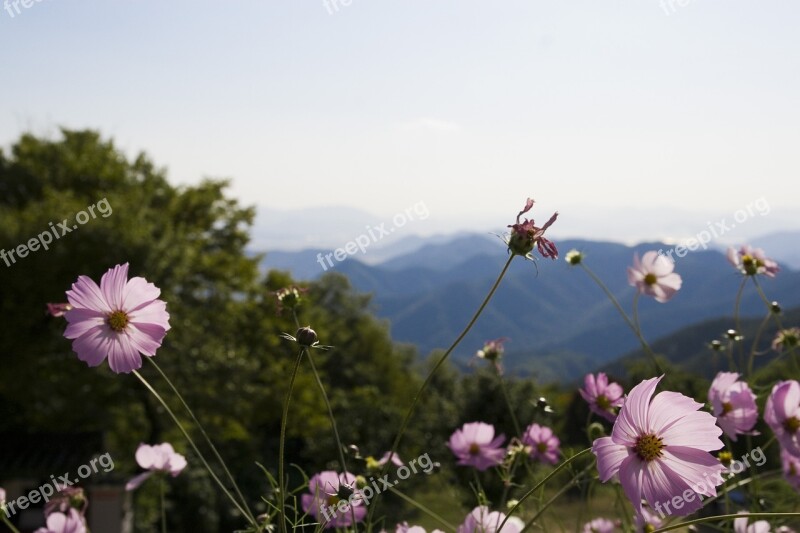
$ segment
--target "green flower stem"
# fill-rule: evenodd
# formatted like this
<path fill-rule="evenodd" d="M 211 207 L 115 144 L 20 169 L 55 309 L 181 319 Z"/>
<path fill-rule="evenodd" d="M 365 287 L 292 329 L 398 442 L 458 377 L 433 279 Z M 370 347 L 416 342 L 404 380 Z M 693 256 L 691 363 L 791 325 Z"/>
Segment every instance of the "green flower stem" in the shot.
<path fill-rule="evenodd" d="M 522 434 L 521 427 L 519 423 L 514 410 L 512 404 L 505 382 L 502 376 L 497 372 L 499 382 L 506 404 L 508 408 L 514 429 L 517 437 L 521 439 L 523 435 Z"/>
<path fill-rule="evenodd" d="M 5 504 L 0 509 L 0 518 L 2 521 L 9 529 L 12 533 L 21 533 L 10 521 L 6 513 Z"/>
<path fill-rule="evenodd" d="M 199 421 L 178 390 L 172 382 L 166 375 L 152 357 L 145 358 L 153 365 L 175 394 L 183 406 L 206 441 L 234 489 L 242 504 L 247 513 L 248 518 L 253 522 L 256 522 L 255 517 L 248 507 L 247 502 L 237 484 L 234 478 L 220 454 L 218 450 Z"/>
<path fill-rule="evenodd" d="M 656 370 L 658 374 L 663 374 L 664 372 L 657 360 L 652 350 L 647 342 L 644 338 L 638 326 L 638 323 L 635 324 L 627 315 L 616 298 L 600 278 L 583 262 L 579 264 L 589 276 L 603 291 L 615 307 L 619 313 L 636 336 L 645 351 L 650 357 L 655 366 Z M 636 298 L 634 301 L 634 316 L 636 316 Z"/>
<path fill-rule="evenodd" d="M 438 522 L 450 531 L 456 531 L 457 527 L 447 521 L 439 515 L 414 499 L 406 495 L 392 486 L 389 490 L 396 495 L 418 509 Z"/>
<path fill-rule="evenodd" d="M 729 514 L 706 517 L 691 520 L 670 525 L 654 530 L 654 533 L 660 533 L 697 524 L 716 521 L 733 519 L 745 517 L 750 518 L 777 518 L 800 517 L 800 513 L 780 513 L 756 512 L 745 514 Z"/>
<path fill-rule="evenodd" d="M 407 428 L 411 418 L 424 392 L 430 384 L 434 376 L 438 370 L 445 362 L 452 352 L 471 329 L 493 296 L 501 281 L 507 272 L 510 265 L 516 255 L 510 255 L 498 277 L 485 298 L 469 322 L 461 333 L 446 351 L 438 360 L 427 376 L 420 388 L 415 395 L 409 408 L 400 426 L 400 428 L 390 449 L 392 455 L 396 454 L 401 440 Z M 380 474 L 384 475 L 388 472 L 389 464 L 392 462 L 387 462 Z M 369 522 L 372 516 L 375 505 L 374 503 L 370 508 L 367 520 Z"/>
<path fill-rule="evenodd" d="M 533 487 L 527 491 L 509 511 L 506 517 L 497 529 L 497 531 L 501 531 L 507 521 L 522 504 L 526 500 L 540 488 L 544 486 L 548 481 L 575 460 L 591 452 L 591 448 L 587 448 L 577 453 L 559 465 L 543 479 Z"/>
<path fill-rule="evenodd" d="M 314 376 L 326 407 L 331 424 L 338 451 L 338 458 L 342 469 L 342 473 L 347 472 L 347 468 L 343 451 L 344 448 L 341 441 L 336 422 L 329 399 L 324 387 L 310 351 L 308 353 L 308 359 Z"/>
<path fill-rule="evenodd" d="M 165 490 L 165 482 L 162 476 L 160 480 L 160 492 L 161 514 L 161 527 L 162 533 L 167 533 L 166 525 Z"/>
<path fill-rule="evenodd" d="M 578 480 L 588 472 L 594 465 L 590 464 L 575 476 L 567 483 L 546 502 L 545 502 L 543 506 L 537 510 L 536 514 L 527 522 L 521 531 L 523 533 L 530 528 L 547 509 L 551 505 L 561 496 L 575 484 L 576 484 Z"/>
<path fill-rule="evenodd" d="M 306 349 L 304 348 L 299 352 L 294 364 L 290 378 L 288 389 L 284 400 L 279 443 L 278 474 L 278 491 L 279 500 L 278 504 L 280 521 L 280 528 L 282 533 L 287 533 L 285 509 L 286 485 L 284 465 L 285 459 L 285 439 L 289 407 L 292 393 L 299 367 Z"/>
<path fill-rule="evenodd" d="M 137 370 L 133 370 L 134 374 L 142 383 L 155 397 L 167 412 L 180 430 L 212 478 L 243 516 L 247 518 L 253 526 L 257 527 L 255 520 L 251 519 L 248 514 L 221 481 L 213 471 L 205 458 L 197 447 L 194 441 L 168 405 L 164 400 Z"/>

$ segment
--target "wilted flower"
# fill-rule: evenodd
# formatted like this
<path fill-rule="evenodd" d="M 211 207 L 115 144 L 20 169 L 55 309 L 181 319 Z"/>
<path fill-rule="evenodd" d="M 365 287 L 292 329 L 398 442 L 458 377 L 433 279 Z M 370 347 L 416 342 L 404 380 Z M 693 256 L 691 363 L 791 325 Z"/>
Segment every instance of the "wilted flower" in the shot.
<path fill-rule="evenodd" d="M 530 448 L 529 453 L 531 459 L 540 461 L 551 464 L 556 464 L 559 459 L 560 450 L 559 449 L 560 443 L 559 439 L 555 436 L 551 428 L 534 423 L 533 422 L 526 430 L 522 438 L 523 443 Z"/>
<path fill-rule="evenodd" d="M 738 251 L 732 247 L 729 248 L 727 254 L 728 261 L 744 275 L 754 276 L 758 274 L 762 274 L 773 278 L 780 270 L 778 264 L 774 261 L 766 257 L 764 251 L 759 248 L 753 248 L 748 245 L 744 245 Z"/>
<path fill-rule="evenodd" d="M 167 473 L 174 477 L 180 474 L 183 469 L 187 466 L 187 462 L 184 456 L 175 452 L 171 444 L 166 443 L 155 445 L 140 444 L 135 454 L 136 460 L 139 466 L 148 471 L 136 476 L 127 483 L 125 488 L 129 491 L 137 488 L 147 479 L 155 473 Z"/>
<path fill-rule="evenodd" d="M 502 368 L 501 359 L 504 352 L 504 348 L 503 343 L 507 341 L 507 338 L 497 338 L 497 339 L 486 341 L 482 349 L 479 350 L 475 353 L 477 358 L 486 360 L 490 362 L 494 365 L 497 372 L 502 374 Z"/>
<path fill-rule="evenodd" d="M 623 405 L 623 388 L 618 384 L 613 382 L 609 383 L 605 373 L 599 372 L 596 377 L 592 374 L 587 374 L 584 379 L 584 389 L 579 389 L 579 393 L 588 404 L 591 411 L 613 423 L 617 415 L 617 409 Z"/>
<path fill-rule="evenodd" d="M 764 419 L 773 431 L 781 445 L 791 454 L 800 457 L 800 382 L 793 380 L 779 382 L 775 384 L 770 395 L 767 400 L 764 411 Z"/>
<path fill-rule="evenodd" d="M 47 516 L 46 521 L 46 527 L 39 528 L 33 533 L 86 533 L 87 529 L 82 515 L 76 509 L 69 509 L 68 513 L 55 512 Z"/>
<path fill-rule="evenodd" d="M 719 372 L 713 381 L 708 392 L 708 399 L 712 406 L 714 415 L 717 419 L 717 425 L 735 442 L 738 434 L 753 434 L 752 430 L 758 420 L 758 412 L 756 404 L 756 397 L 746 382 L 738 380 L 740 374 L 731 372 Z"/>
<path fill-rule="evenodd" d="M 796 327 L 780 330 L 776 335 L 772 343 L 772 348 L 780 353 L 784 349 L 791 349 L 797 347 L 800 342 L 800 328 Z"/>
<path fill-rule="evenodd" d="M 603 437 L 594 441 L 592 449 L 597 457 L 597 464 L 601 481 L 605 482 L 614 477 L 618 477 L 627 496 L 638 513 L 642 513 L 642 498 L 657 512 L 662 513 L 662 506 L 689 489 L 704 496 L 716 496 L 716 485 L 723 483 L 721 475 L 725 468 L 708 452 L 720 449 L 723 445 L 719 438 L 721 432 L 710 413 L 697 411 L 703 405 L 682 394 L 666 391 L 652 396 L 662 376 L 642 381 L 630 391 L 614 425 L 611 437 Z M 671 514 L 688 515 L 703 506 L 699 498 L 684 498 L 681 508 L 671 508 Z"/>
<path fill-rule="evenodd" d="M 534 199 L 528 198 L 525 207 L 518 213 L 515 224 L 507 226 L 512 229 L 508 242 L 508 249 L 513 254 L 528 257 L 535 245 L 542 257 L 548 257 L 554 259 L 558 258 L 558 252 L 554 243 L 544 237 L 544 232 L 557 220 L 558 212 L 554 213 L 548 221 L 540 228 L 534 225 L 534 220 L 525 219 L 524 222 L 520 222 L 520 217 L 531 209 L 534 203 Z"/>
<path fill-rule="evenodd" d="M 153 357 L 170 327 L 165 302 L 156 298 L 161 294 L 159 289 L 141 277 L 128 278 L 128 263 L 114 267 L 103 275 L 99 286 L 87 276 L 80 276 L 72 286 L 72 290 L 66 292 L 70 304 L 73 308 L 67 311 L 65 316 L 69 324 L 64 333 L 65 338 L 73 339 L 73 349 L 81 360 L 87 362 L 89 366 L 98 366 L 107 357 L 111 369 L 118 373 L 128 373 L 142 366 L 141 354 Z"/>
<path fill-rule="evenodd" d="M 355 493 L 356 476 L 348 472 L 340 474 L 334 471 L 324 471 L 314 475 L 309 481 L 309 493 L 301 495 L 301 504 L 304 512 L 308 513 L 324 524 L 325 528 L 345 527 L 352 526 L 354 517 L 356 522 L 362 521 L 367 513 L 365 507 L 360 505 L 361 501 L 358 497 L 352 497 Z"/>
<path fill-rule="evenodd" d="M 800 457 L 794 456 L 785 449 L 781 449 L 781 458 L 783 474 L 785 479 L 796 491 L 800 492 Z"/>
<path fill-rule="evenodd" d="M 659 302 L 663 303 L 672 298 L 682 285 L 682 279 L 674 270 L 674 264 L 669 258 L 654 251 L 648 251 L 639 259 L 638 253 L 634 255 L 634 263 L 632 267 L 628 267 L 628 281 L 630 285 L 635 287 L 639 293 L 652 296 Z"/>
<path fill-rule="evenodd" d="M 66 312 L 72 309 L 72 306 L 68 303 L 47 303 L 46 305 L 47 309 L 46 313 L 53 317 L 57 318 L 64 316 Z"/>
<path fill-rule="evenodd" d="M 448 446 L 458 459 L 458 465 L 472 466 L 480 471 L 484 471 L 491 467 L 501 464 L 505 455 L 505 450 L 501 444 L 506 437 L 502 434 L 495 438 L 495 429 L 492 425 L 481 422 L 464 423 L 461 429 L 456 430 L 449 439 Z"/>
<path fill-rule="evenodd" d="M 457 533 L 497 533 L 501 525 L 505 520 L 505 524 L 502 528 L 502 533 L 520 533 L 524 526 L 522 520 L 517 517 L 512 516 L 506 520 L 507 516 L 503 513 L 498 511 L 490 512 L 488 507 L 484 506 L 478 506 L 471 511 L 462 524 L 458 526 Z"/>
<path fill-rule="evenodd" d="M 596 518 L 583 525 L 582 533 L 613 533 L 617 528 L 617 523 L 609 519 L 600 517 L 601 518 Z"/>

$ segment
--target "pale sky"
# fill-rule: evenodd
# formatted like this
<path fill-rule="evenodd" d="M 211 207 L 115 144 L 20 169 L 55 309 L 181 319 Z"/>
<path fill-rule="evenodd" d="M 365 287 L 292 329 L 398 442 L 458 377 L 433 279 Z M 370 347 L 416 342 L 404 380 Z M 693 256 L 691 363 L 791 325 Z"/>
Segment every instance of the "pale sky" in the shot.
<path fill-rule="evenodd" d="M 766 196 L 773 208 L 791 213 L 800 206 L 800 2 L 737 0 L 589 0 L 584 1 L 366 0 L 308 0 L 232 1 L 33 1 L 29 8 L 9 0 L 0 13 L 0 145 L 7 146 L 24 131 L 53 135 L 58 126 L 99 129 L 131 154 L 145 150 L 175 183 L 193 183 L 205 176 L 233 178 L 232 193 L 245 203 L 280 209 L 347 206 L 389 216 L 421 201 L 438 217 L 513 216 L 529 194 L 538 200 L 542 219 L 563 206 L 678 208 L 707 214 L 728 213 Z"/>

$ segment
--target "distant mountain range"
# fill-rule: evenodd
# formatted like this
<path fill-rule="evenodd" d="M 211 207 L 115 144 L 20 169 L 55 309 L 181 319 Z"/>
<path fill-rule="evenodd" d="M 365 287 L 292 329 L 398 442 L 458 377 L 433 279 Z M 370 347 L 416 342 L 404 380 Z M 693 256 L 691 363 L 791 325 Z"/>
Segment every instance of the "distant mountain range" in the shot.
<path fill-rule="evenodd" d="M 455 362 L 464 366 L 488 338 L 508 337 L 506 363 L 508 373 L 535 373 L 543 380 L 568 380 L 612 361 L 637 348 L 638 342 L 613 305 L 580 267 L 570 267 L 565 261 L 541 259 L 535 263 L 514 259 L 494 298 L 452 356 Z M 354 254 L 328 270 L 346 275 L 357 290 L 372 293 L 375 314 L 390 321 L 393 340 L 415 344 L 423 356 L 435 349 L 445 348 L 463 329 L 493 283 L 507 257 L 504 244 L 495 236 L 468 234 L 407 247 L 413 251 L 394 256 L 377 265 L 363 264 Z M 660 304 L 647 297 L 640 298 L 640 317 L 645 337 L 653 341 L 701 321 L 732 315 L 736 293 L 742 281 L 720 250 L 697 250 L 677 259 L 676 270 L 683 277 L 683 287 L 669 303 Z M 643 243 L 632 247 L 617 243 L 567 239 L 557 243 L 562 256 L 573 247 L 585 253 L 587 265 L 600 277 L 629 313 L 635 291 L 627 284 L 626 269 L 636 252 L 671 248 L 663 243 Z M 314 278 L 324 273 L 317 256 L 331 251 L 309 250 L 298 252 L 275 252 L 266 255 L 262 266 L 291 271 L 297 279 Z M 800 306 L 800 272 L 785 267 L 775 279 L 760 279 L 769 298 L 779 300 L 786 308 Z M 742 316 L 762 316 L 765 308 L 753 285 L 747 284 L 741 302 Z M 762 240 L 772 257 L 779 249 L 790 250 L 800 235 L 795 233 Z"/>

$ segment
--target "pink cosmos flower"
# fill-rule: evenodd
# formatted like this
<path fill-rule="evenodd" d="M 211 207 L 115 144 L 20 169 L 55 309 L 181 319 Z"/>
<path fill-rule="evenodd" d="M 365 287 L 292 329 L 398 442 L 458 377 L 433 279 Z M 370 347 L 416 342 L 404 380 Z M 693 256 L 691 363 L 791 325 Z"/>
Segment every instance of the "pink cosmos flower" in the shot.
<path fill-rule="evenodd" d="M 582 533 L 613 533 L 617 528 L 617 524 L 612 520 L 605 518 L 596 518 L 583 525 Z"/>
<path fill-rule="evenodd" d="M 490 512 L 488 507 L 484 506 L 478 506 L 471 511 L 462 524 L 458 526 L 457 533 L 497 533 L 500 526 L 507 517 L 504 513 L 498 511 Z M 502 533 L 520 533 L 524 526 L 524 524 L 520 518 L 511 516 L 502 528 Z"/>
<path fill-rule="evenodd" d="M 785 480 L 797 491 L 800 492 L 800 457 L 794 456 L 784 449 L 781 449 L 781 459 L 783 472 Z"/>
<path fill-rule="evenodd" d="M 559 459 L 560 450 L 559 449 L 560 441 L 554 434 L 551 428 L 533 423 L 526 430 L 522 438 L 523 444 L 530 448 L 529 454 L 532 460 L 538 460 L 551 464 L 556 464 Z"/>
<path fill-rule="evenodd" d="M 630 391 L 614 425 L 611 436 L 595 439 L 592 449 L 597 457 L 597 464 L 601 481 L 605 482 L 617 475 L 624 490 L 638 514 L 642 514 L 642 498 L 661 515 L 665 506 L 667 514 L 688 515 L 703 506 L 699 497 L 683 498 L 686 489 L 705 496 L 716 496 L 715 487 L 723 482 L 722 475 L 724 468 L 710 452 L 722 448 L 723 444 L 718 437 L 722 432 L 709 412 L 697 411 L 703 405 L 677 392 L 662 392 L 653 397 L 656 386 L 663 376 L 642 381 Z M 675 496 L 681 496 L 681 506 L 667 507 Z"/>
<path fill-rule="evenodd" d="M 793 455 L 800 457 L 800 383 L 795 380 L 779 382 L 775 384 L 765 406 L 764 413 L 764 419 L 773 431 L 783 448 Z"/>
<path fill-rule="evenodd" d="M 617 416 L 617 409 L 623 405 L 623 388 L 618 384 L 613 382 L 609 383 L 605 373 L 599 372 L 596 377 L 592 374 L 587 374 L 584 379 L 584 389 L 579 389 L 579 393 L 588 404 L 591 411 L 613 423 Z"/>
<path fill-rule="evenodd" d="M 90 278 L 81 275 L 66 294 L 73 309 L 66 312 L 65 316 L 69 324 L 63 336 L 73 340 L 73 349 L 81 360 L 87 362 L 89 366 L 98 366 L 107 356 L 111 370 L 118 373 L 128 373 L 142 366 L 141 354 L 153 357 L 170 327 L 168 323 L 169 315 L 166 311 L 166 302 L 157 299 L 161 291 L 143 278 L 135 277 L 128 280 L 128 263 L 114 267 L 103 275 L 99 286 Z"/>
<path fill-rule="evenodd" d="M 501 434 L 495 438 L 495 429 L 492 425 L 481 422 L 464 423 L 461 429 L 456 430 L 449 439 L 448 446 L 458 459 L 458 465 L 472 466 L 480 471 L 484 471 L 491 467 L 501 464 L 505 455 L 505 450 L 502 446 L 505 436 Z"/>
<path fill-rule="evenodd" d="M 86 533 L 87 529 L 83 518 L 77 510 L 73 509 L 69 509 L 68 513 L 55 512 L 46 517 L 46 527 L 39 528 L 33 533 Z"/>
<path fill-rule="evenodd" d="M 127 483 L 125 488 L 129 491 L 134 490 L 140 486 L 144 481 L 157 472 L 167 473 L 174 477 L 180 474 L 183 469 L 187 466 L 187 462 L 184 456 L 175 452 L 171 444 L 166 443 L 155 445 L 140 444 L 135 455 L 138 465 L 148 471 L 136 476 Z"/>
<path fill-rule="evenodd" d="M 362 522 L 367 513 L 365 507 L 360 505 L 361 501 L 355 489 L 356 477 L 348 472 L 341 474 L 330 470 L 315 474 L 309 481 L 309 493 L 301 495 L 301 504 L 304 511 L 323 523 L 325 528 L 346 527 L 352 525 L 354 516 L 356 522 Z"/>
<path fill-rule="evenodd" d="M 88 500 L 83 488 L 70 486 L 66 487 L 62 486 L 58 492 L 45 503 L 44 511 L 45 517 L 55 512 L 59 512 L 63 514 L 68 513 L 69 509 L 74 508 L 83 516 L 88 506 Z"/>
<path fill-rule="evenodd" d="M 747 512 L 741 511 L 738 513 L 743 515 L 743 516 L 734 520 L 734 533 L 770 533 L 771 529 L 769 522 L 762 520 L 757 521 L 752 524 L 748 525 Z"/>
<path fill-rule="evenodd" d="M 540 228 L 534 225 L 534 220 L 525 219 L 524 222 L 520 222 L 520 217 L 531 209 L 534 203 L 534 199 L 528 198 L 523 210 L 519 212 L 516 218 L 516 223 L 507 227 L 512 228 L 508 243 L 509 251 L 513 254 L 528 257 L 535 245 L 542 256 L 548 258 L 557 259 L 558 255 L 557 249 L 554 243 L 543 236 L 545 232 L 556 220 L 558 216 L 557 212 L 553 214 L 549 220 Z"/>
<path fill-rule="evenodd" d="M 738 251 L 733 248 L 729 248 L 727 254 L 728 261 L 738 270 L 743 274 L 753 276 L 761 274 L 774 278 L 780 269 L 777 263 L 771 259 L 767 258 L 763 250 L 759 248 L 753 248 L 748 245 L 744 245 Z"/>
<path fill-rule="evenodd" d="M 407 522 L 398 523 L 396 527 L 395 533 L 426 533 L 426 531 L 423 527 L 419 526 L 409 526 Z M 430 533 L 443 533 L 441 530 L 435 529 Z"/>
<path fill-rule="evenodd" d="M 634 265 L 628 268 L 628 281 L 630 285 L 635 287 L 639 293 L 653 296 L 658 302 L 663 303 L 672 298 L 682 285 L 682 280 L 679 274 L 673 272 L 674 264 L 669 258 L 654 251 L 648 251 L 639 259 L 638 253 L 634 255 Z"/>
<path fill-rule="evenodd" d="M 754 434 L 752 430 L 758 420 L 758 412 L 756 404 L 756 397 L 746 382 L 738 380 L 740 374 L 731 372 L 719 372 L 713 381 L 708 392 L 708 399 L 713 408 L 713 412 L 719 426 L 732 440 L 736 442 L 738 434 Z"/>
<path fill-rule="evenodd" d="M 662 527 L 664 521 L 647 506 L 643 506 L 641 514 L 635 514 L 634 519 L 634 525 L 636 533 L 644 533 Z"/>

